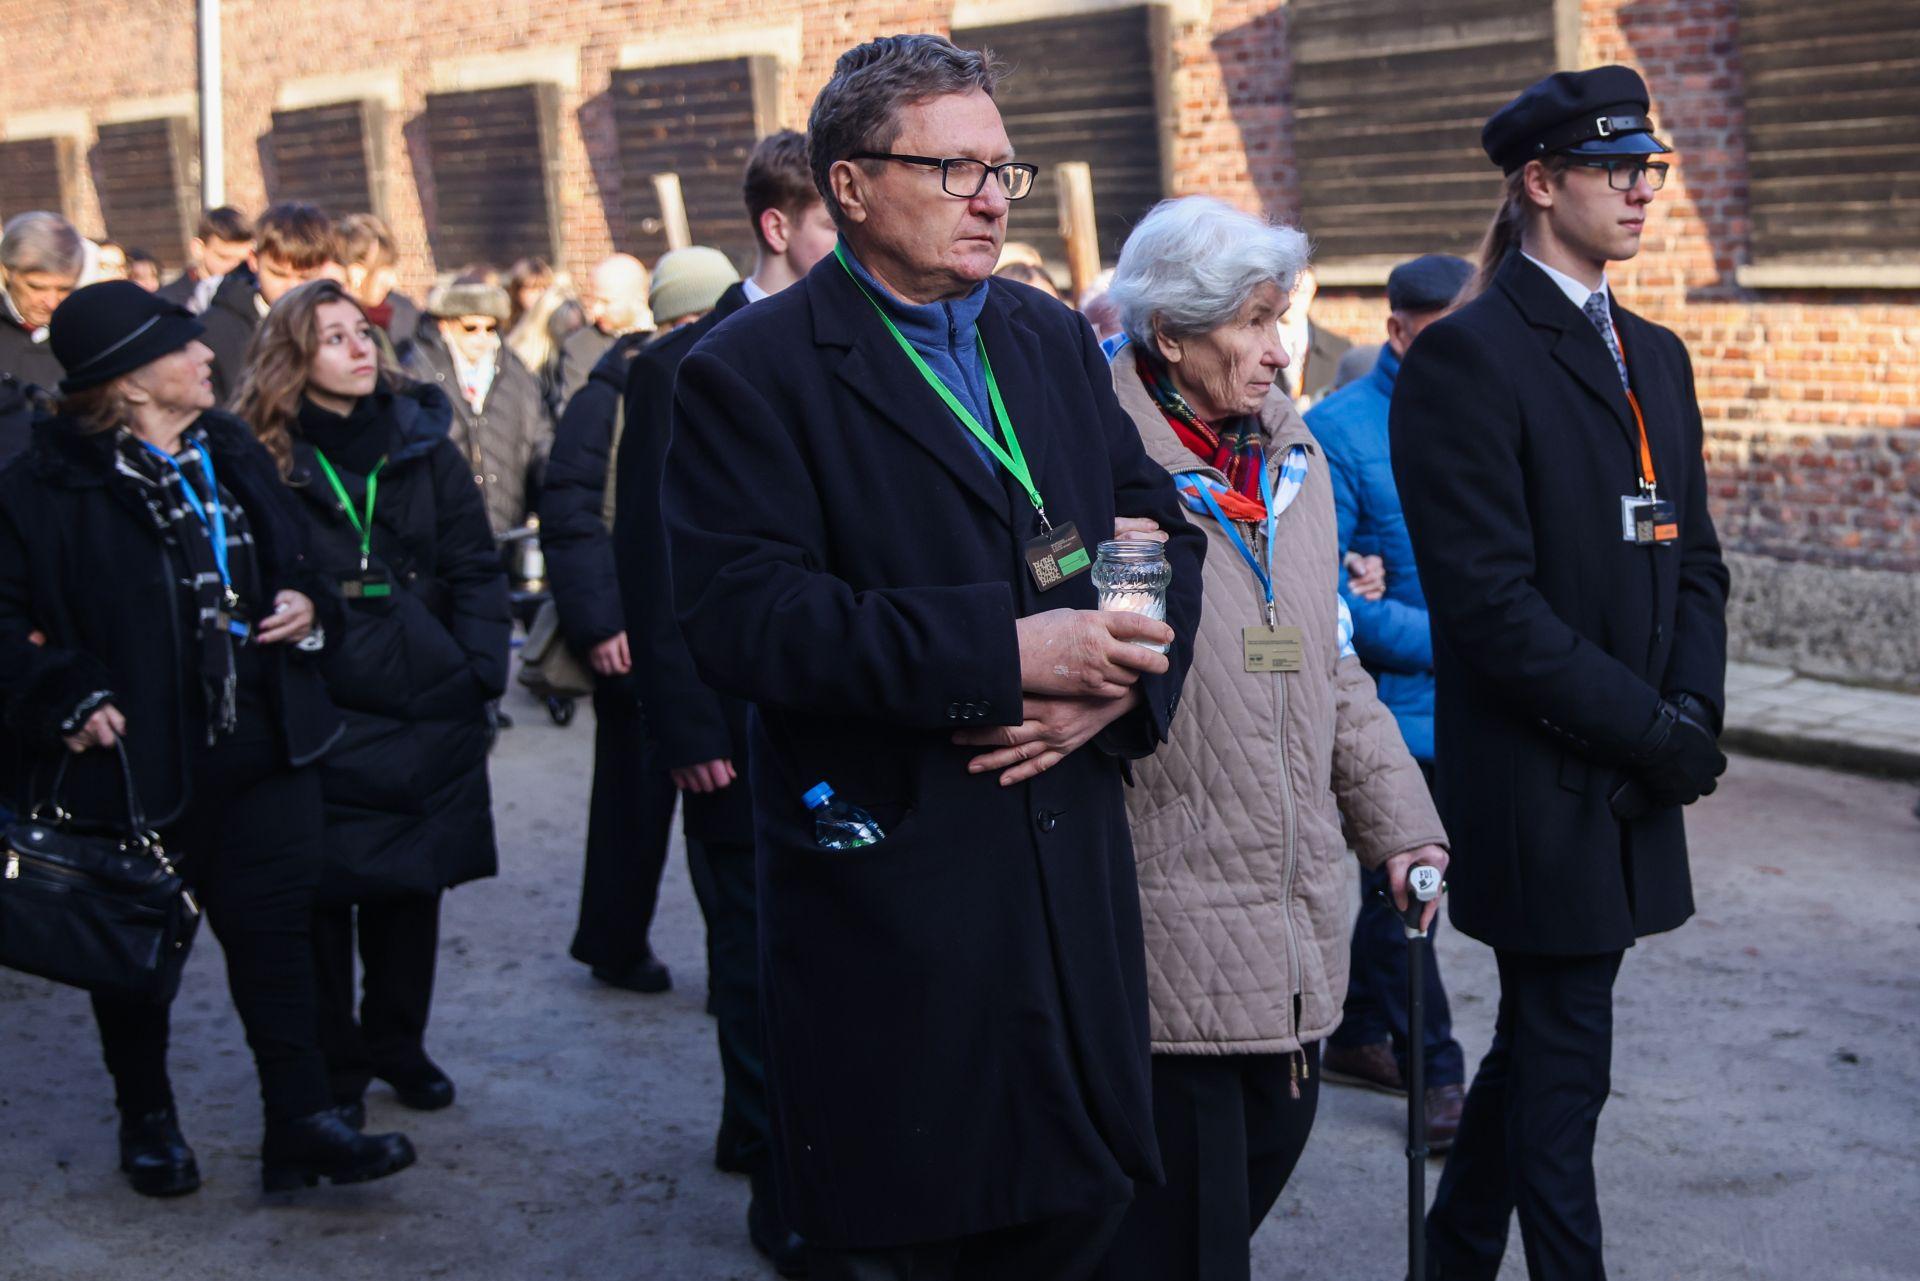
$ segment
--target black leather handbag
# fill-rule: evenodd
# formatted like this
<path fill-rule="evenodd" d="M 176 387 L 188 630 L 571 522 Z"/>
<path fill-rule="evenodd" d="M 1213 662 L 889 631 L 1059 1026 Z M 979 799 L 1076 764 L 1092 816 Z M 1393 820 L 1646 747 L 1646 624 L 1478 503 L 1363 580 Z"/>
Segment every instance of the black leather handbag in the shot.
<path fill-rule="evenodd" d="M 167 1003 L 173 998 L 199 922 L 200 909 L 168 857 L 157 834 L 147 828 L 124 747 L 116 744 L 125 795 L 127 821 L 123 830 L 81 824 L 59 806 L 70 757 L 62 757 L 48 799 L 5 830 L 0 885 L 0 965 L 98 993 L 142 1002 Z"/>

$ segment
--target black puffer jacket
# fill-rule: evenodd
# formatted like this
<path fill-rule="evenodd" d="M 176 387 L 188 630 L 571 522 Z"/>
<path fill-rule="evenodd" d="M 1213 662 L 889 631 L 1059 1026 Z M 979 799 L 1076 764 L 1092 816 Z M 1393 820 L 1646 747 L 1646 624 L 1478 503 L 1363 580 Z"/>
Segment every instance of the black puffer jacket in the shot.
<path fill-rule="evenodd" d="M 253 273 L 243 265 L 222 279 L 200 319 L 206 330 L 200 339 L 214 352 L 212 379 L 218 403 L 223 407 L 231 403 L 240 381 L 248 346 L 262 319 L 259 307 L 259 293 Z"/>
<path fill-rule="evenodd" d="M 555 436 L 540 499 L 541 542 L 552 592 L 566 642 L 579 654 L 627 629 L 623 613 L 611 531 L 610 477 L 625 421 L 624 396 L 630 364 L 648 339 L 637 334 L 619 338 L 601 357 L 582 386 L 570 397 Z"/>
<path fill-rule="evenodd" d="M 128 720 L 126 743 L 147 816 L 158 827 L 175 820 L 191 801 L 188 763 L 198 749 L 194 709 L 203 694 L 187 688 L 190 611 L 172 558 L 131 483 L 113 472 L 111 436 L 82 434 L 64 417 L 38 419 L 31 448 L 0 471 L 0 696 L 8 725 L 36 764 L 58 759 L 62 729 L 81 705 L 104 690 Z M 309 595 L 328 645 L 338 637 L 345 619 L 339 599 L 309 561 L 306 526 L 267 454 L 239 420 L 211 411 L 201 417 L 220 480 L 246 512 L 252 529 L 264 600 L 287 588 Z M 283 644 L 262 646 L 275 739 L 285 763 L 297 767 L 320 759 L 340 733 L 340 720 L 327 695 L 312 654 Z M 87 817 L 112 818 L 120 813 L 117 767 L 110 753 L 91 752 L 78 759 L 72 772 L 69 808 Z"/>
<path fill-rule="evenodd" d="M 0 300 L 0 375 L 11 375 L 22 383 L 37 385 L 49 393 L 56 393 L 64 371 L 47 341 L 34 342 L 31 335 L 15 317 L 7 301 Z"/>
<path fill-rule="evenodd" d="M 418 380 L 439 385 L 453 407 L 452 439 L 467 460 L 469 481 L 482 490 L 491 527 L 496 536 L 520 526 L 536 508 L 538 491 L 554 435 L 554 423 L 538 381 L 505 345 L 500 346 L 497 373 L 480 410 L 474 410 L 462 395 L 453 358 L 436 323 L 421 323 L 407 368 Z"/>
<path fill-rule="evenodd" d="M 488 780 L 486 703 L 506 687 L 510 626 L 506 585 L 482 505 L 464 461 L 448 435 L 451 406 L 436 386 L 411 386 L 397 393 L 383 386 L 350 420 L 308 412 L 295 436 L 291 484 L 310 528 L 316 566 L 343 582 L 358 576 L 360 538 L 315 456 L 320 443 L 356 506 L 365 502 L 365 472 L 384 455 L 378 476 L 370 566 L 392 583 L 391 597 L 348 600 L 343 634 L 322 665 L 329 689 L 346 722 L 346 733 L 322 764 L 330 839 L 322 896 L 350 900 L 398 891 L 432 891 L 495 873 L 497 862 Z"/>

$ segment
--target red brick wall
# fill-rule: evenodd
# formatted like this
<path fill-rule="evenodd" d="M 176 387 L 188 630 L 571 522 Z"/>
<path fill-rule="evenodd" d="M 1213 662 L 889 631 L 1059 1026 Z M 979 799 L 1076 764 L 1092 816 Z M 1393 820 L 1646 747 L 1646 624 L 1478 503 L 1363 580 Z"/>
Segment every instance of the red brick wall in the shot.
<path fill-rule="evenodd" d="M 1647 74 L 1657 119 L 1680 153 L 1640 257 L 1612 273 L 1623 302 L 1678 331 L 1692 349 L 1705 413 L 1718 519 L 1732 549 L 1794 560 L 1909 572 L 1920 569 L 1920 291 L 1757 292 L 1737 287 L 1733 273 L 1747 258 L 1741 91 L 1733 0 L 1585 0 L 1580 62 L 1627 61 Z M 803 126 L 807 105 L 840 49 L 879 32 L 945 29 L 952 10 L 936 3 L 716 0 L 693 7 L 648 0 L 438 0 L 431 4 L 338 0 L 319 8 L 286 0 L 224 0 L 228 198 L 253 209 L 265 200 L 257 148 L 281 81 L 343 70 L 398 69 L 405 99 L 391 121 L 391 207 L 408 285 L 418 291 L 432 273 L 415 174 L 419 115 L 434 60 L 517 48 L 562 45 L 579 48 L 580 89 L 564 94 L 561 164 L 567 266 L 578 273 L 612 248 L 606 209 L 619 207 L 613 128 L 605 94 L 620 44 L 698 25 L 802 23 L 802 63 L 785 81 L 785 122 Z M 1207 192 L 1284 215 L 1299 207 L 1291 144 L 1285 7 L 1260 0 L 1214 0 L 1206 21 L 1175 24 L 1175 172 L 1179 192 Z M 192 7 L 181 0 L 0 0 L 0 26 L 14 55 L 0 84 L 0 114 L 55 108 L 97 110 L 116 98 L 190 92 L 196 83 Z M 1331 327 L 1371 342 L 1382 330 L 1379 290 L 1327 290 L 1317 315 Z M 82 229 L 101 232 L 90 180 L 83 181 Z"/>

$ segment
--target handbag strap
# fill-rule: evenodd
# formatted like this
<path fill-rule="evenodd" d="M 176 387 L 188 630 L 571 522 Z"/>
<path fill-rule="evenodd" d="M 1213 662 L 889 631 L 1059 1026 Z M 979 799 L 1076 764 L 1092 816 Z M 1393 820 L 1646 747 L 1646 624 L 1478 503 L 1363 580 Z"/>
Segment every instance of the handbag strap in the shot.
<path fill-rule="evenodd" d="M 151 843 L 154 835 L 147 825 L 144 810 L 139 799 L 123 738 L 116 737 L 114 748 L 119 764 L 129 839 L 132 843 L 142 845 Z M 51 821 L 58 823 L 67 816 L 61 800 L 70 765 L 77 753 L 65 752 L 61 757 L 53 778 L 50 790 L 43 804 L 52 806 L 54 813 Z M 34 817 L 39 818 L 41 806 L 37 804 L 32 811 Z"/>

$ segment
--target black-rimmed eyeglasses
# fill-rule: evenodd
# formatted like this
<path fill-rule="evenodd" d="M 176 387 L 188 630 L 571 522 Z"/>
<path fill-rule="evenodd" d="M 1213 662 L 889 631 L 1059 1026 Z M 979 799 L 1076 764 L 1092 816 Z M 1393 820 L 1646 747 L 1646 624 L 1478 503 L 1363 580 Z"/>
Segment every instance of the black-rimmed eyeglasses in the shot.
<path fill-rule="evenodd" d="M 1006 198 L 1011 201 L 1023 199 L 1031 192 L 1038 172 L 1036 164 L 1021 162 L 1009 162 L 996 165 L 965 157 L 940 158 L 894 153 L 862 151 L 853 154 L 850 159 L 884 160 L 940 169 L 943 189 L 948 195 L 962 199 L 972 199 L 982 191 L 990 175 L 996 178 Z"/>
<path fill-rule="evenodd" d="M 1664 185 L 1671 166 L 1665 162 L 1651 162 L 1636 158 L 1628 159 L 1597 158 L 1575 160 L 1578 167 L 1606 170 L 1610 188 L 1617 191 L 1632 191 L 1644 176 L 1651 190 L 1659 191 Z"/>

